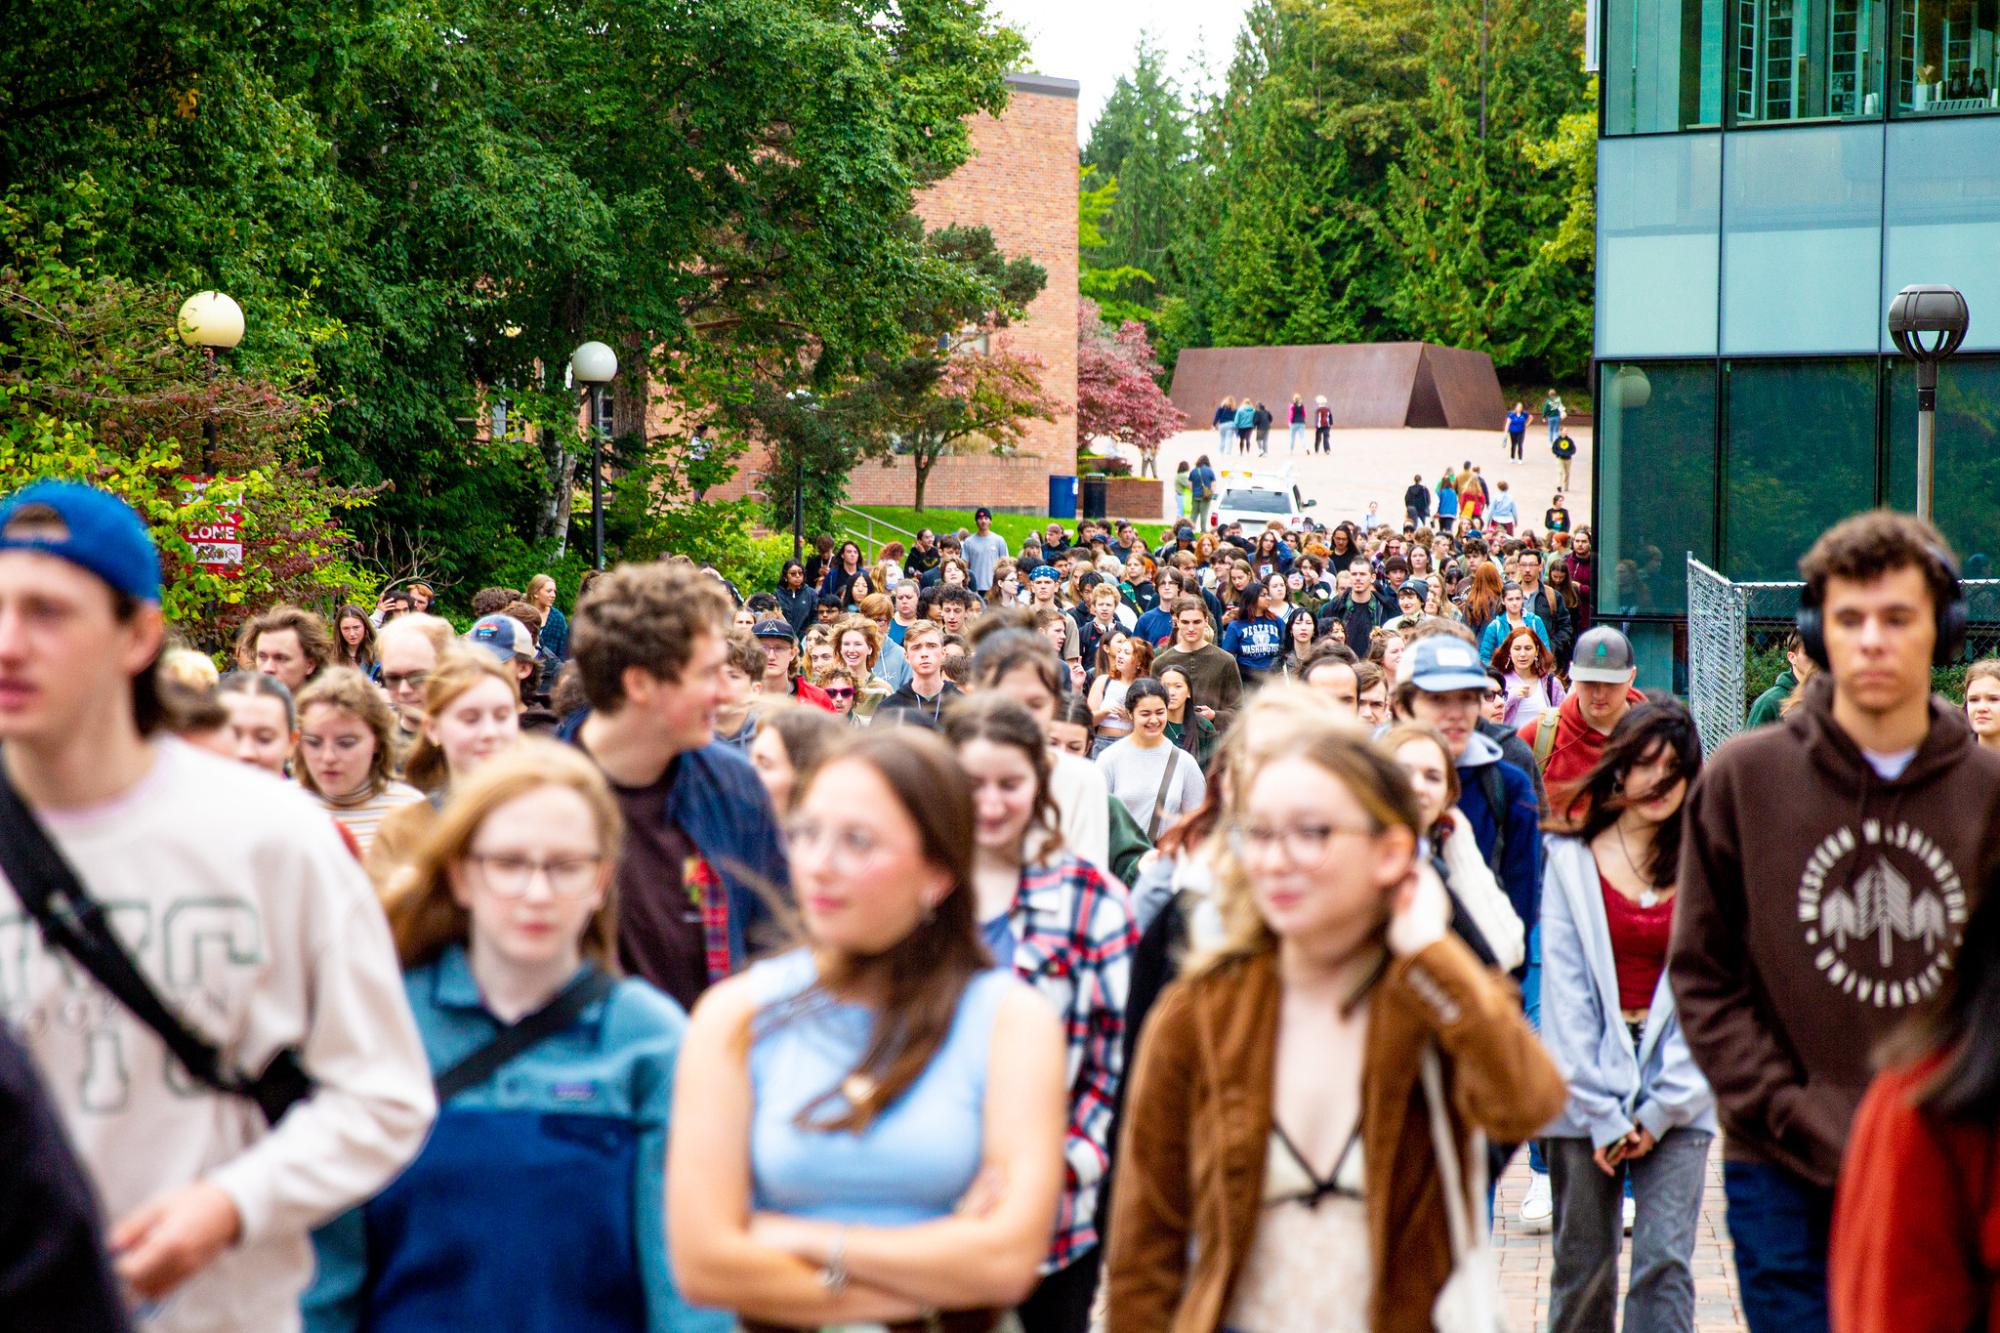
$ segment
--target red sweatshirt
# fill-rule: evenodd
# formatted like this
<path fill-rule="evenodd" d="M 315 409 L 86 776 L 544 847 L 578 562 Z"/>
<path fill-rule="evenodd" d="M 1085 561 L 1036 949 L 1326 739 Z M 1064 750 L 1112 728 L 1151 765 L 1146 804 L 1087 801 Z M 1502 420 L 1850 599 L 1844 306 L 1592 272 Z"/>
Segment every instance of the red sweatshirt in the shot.
<path fill-rule="evenodd" d="M 1601 757 L 1607 737 L 1583 720 L 1580 694 L 1573 689 L 1559 706 L 1553 723 L 1557 728 L 1555 743 L 1542 772 L 1544 787 L 1550 793 L 1551 809 L 1556 809 L 1556 794 L 1585 776 Z M 1537 731 L 1548 714 L 1543 714 L 1520 727 L 1518 734 L 1531 751 L 1535 751 Z M 1645 696 L 1636 688 L 1628 691 L 1628 705 L 1635 706 L 1645 702 Z"/>
<path fill-rule="evenodd" d="M 1941 1121 L 1913 1106 L 1914 1094 L 1938 1067 L 1938 1056 L 1879 1076 L 1860 1105 L 1841 1172 L 1829 1257 L 1830 1304 L 1834 1333 L 1906 1333 L 2000 1327 L 2000 1287 L 1991 1276 L 2000 1269 L 2000 1191 L 1992 1125 Z"/>

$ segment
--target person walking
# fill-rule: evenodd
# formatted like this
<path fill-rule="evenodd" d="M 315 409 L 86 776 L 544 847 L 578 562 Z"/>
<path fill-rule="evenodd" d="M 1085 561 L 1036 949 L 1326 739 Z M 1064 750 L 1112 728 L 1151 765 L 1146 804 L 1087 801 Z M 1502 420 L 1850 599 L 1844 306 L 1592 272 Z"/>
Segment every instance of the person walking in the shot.
<path fill-rule="evenodd" d="M 1438 484 L 1436 498 L 1436 509 L 1439 531 L 1448 537 L 1452 531 L 1457 514 L 1459 501 L 1456 475 L 1448 469 Z"/>
<path fill-rule="evenodd" d="M 1555 656 L 1529 628 L 1521 627 L 1509 632 L 1487 664 L 1502 675 L 1506 702 L 1501 724 L 1512 730 L 1521 730 L 1542 713 L 1559 707 L 1564 696 L 1562 684 L 1555 674 Z"/>
<path fill-rule="evenodd" d="M 1228 397 L 1223 397 L 1214 414 L 1213 423 L 1218 435 L 1218 447 L 1227 452 L 1232 440 L 1236 425 L 1236 414 L 1235 399 Z"/>
<path fill-rule="evenodd" d="M 1264 584 L 1252 583 L 1240 594 L 1236 606 L 1236 617 L 1224 628 L 1221 648 L 1235 658 L 1243 680 L 1253 685 L 1267 678 L 1282 662 L 1285 654 L 1285 623 L 1270 610 L 1270 593 Z"/>
<path fill-rule="evenodd" d="M 1193 511 L 1190 477 L 1190 464 L 1184 459 L 1178 463 L 1173 481 L 1173 493 L 1175 504 L 1175 518 L 1177 524 L 1190 518 Z"/>
<path fill-rule="evenodd" d="M 729 1315 L 692 1309 L 675 1290 L 666 1254 L 664 1157 L 675 1064 L 687 1019 L 682 1009 L 641 979 L 616 977 L 615 865 L 621 818 L 605 780 L 585 755 L 549 740 L 530 739 L 459 785 L 389 910 L 408 993 L 444 1103 L 430 1139 L 408 1169 L 380 1195 L 329 1224 L 316 1237 L 318 1275 L 304 1302 L 308 1332 L 478 1326 L 542 1333 L 586 1329 L 608 1333 L 729 1333 Z"/>
<path fill-rule="evenodd" d="M 994 964 L 982 940 L 973 885 L 977 824 L 970 781 L 943 740 L 912 728 L 865 732 L 817 771 L 787 827 L 804 943 L 720 984 L 693 1014 L 677 1069 L 667 1176 L 670 1253 L 683 1296 L 698 1305 L 735 1310 L 747 1330 L 803 1329 L 866 1323 L 987 1333 L 1036 1288 L 1065 1178 L 1064 1032 L 1047 1000 Z"/>
<path fill-rule="evenodd" d="M 1210 625 L 1206 603 L 1197 596 L 1183 595 L 1172 605 L 1173 639 L 1169 648 L 1155 656 L 1153 664 L 1156 673 L 1172 666 L 1183 666 L 1194 689 L 1193 704 L 1197 711 L 1223 730 L 1233 721 L 1242 699 L 1245 684 L 1237 657 L 1210 642 Z"/>
<path fill-rule="evenodd" d="M 1524 437 L 1529 416 L 1522 403 L 1517 401 L 1506 415 L 1504 426 L 1508 447 L 1508 456 L 1511 461 L 1521 461 L 1523 457 Z"/>
<path fill-rule="evenodd" d="M 1133 719 L 1133 733 L 1109 746 L 1096 760 L 1111 795 L 1123 805 L 1149 842 L 1157 842 L 1159 834 L 1200 804 L 1207 787 L 1199 765 L 1182 749 L 1166 738 L 1169 704 L 1167 693 L 1156 678 L 1146 677 L 1134 682 L 1128 691 L 1126 706 Z"/>
<path fill-rule="evenodd" d="M 154 1333 L 291 1333 L 301 1327 L 297 1300 L 312 1276 L 308 1229 L 383 1188 L 419 1150 L 436 1109 L 421 1045 L 400 982 L 388 930 L 363 870 L 324 813 L 290 784 L 172 738 L 155 670 L 164 637 L 159 559 L 144 522 L 123 500 L 83 484 L 39 481 L 0 503 L 0 745 L 0 870 L 16 913 L 0 1015 L 25 1048 L 111 1224 L 106 1237 L 118 1283 Z M 10 1186 L 23 1190 L 54 1161 L 31 1152 L 32 1138 L 10 1137 Z M 88 1327 L 95 1294 L 79 1279 L 62 1329 Z M 3 1323 L 30 1325 L 34 1307 L 11 1285 Z M 55 1213 L 12 1216 L 58 1242 L 65 1219 Z"/>
<path fill-rule="evenodd" d="M 1138 931 L 1128 893 L 1099 868 L 1064 850 L 1050 787 L 1051 755 L 1039 724 L 1023 706 L 1008 697 L 987 695 L 958 708 L 946 721 L 946 733 L 972 786 L 977 837 L 972 884 L 983 939 L 998 965 L 1037 990 L 1064 1021 L 1069 1112 L 1064 1152 L 1066 1175 L 1053 1241 L 1038 1286 L 1017 1311 L 1024 1333 L 1087 1333 L 1102 1258 L 1100 1219 L 1109 1211 L 1099 1194 L 1110 1166 L 1112 1121 L 1122 1081 L 1126 1004 Z"/>
<path fill-rule="evenodd" d="M 1744 731 L 1781 721 L 1783 706 L 1796 692 L 1803 681 L 1810 679 L 1817 667 L 1806 653 L 1802 636 L 1794 629 L 1787 634 L 1783 649 L 1786 667 L 1779 672 L 1771 687 L 1760 693 L 1752 703 L 1745 720 Z M 1966 700 L 1968 716 L 1976 736 L 1980 734 L 1978 723 L 1973 717 L 1973 675 L 1968 670 Z M 1993 690 L 1996 701 L 2000 701 L 2000 681 Z"/>
<path fill-rule="evenodd" d="M 1968 885 L 2000 856 L 2000 756 L 1979 748 L 1959 711 L 1931 698 L 1930 669 L 1959 656 L 1965 614 L 1955 569 L 1936 529 L 1908 515 L 1876 510 L 1847 520 L 1824 533 L 1802 559 L 1801 635 L 1821 670 L 1783 724 L 1757 729 L 1718 751 L 1691 789 L 1668 969 L 1689 1047 L 1715 1093 L 1727 1148 L 1723 1180 L 1743 1310 L 1752 1333 L 1815 1333 L 1828 1327 L 1827 1238 L 1849 1127 L 1872 1075 L 1869 1048 L 1945 985 Z M 1773 794 L 1781 794 L 1785 818 L 1771 818 Z"/>
<path fill-rule="evenodd" d="M 1322 717 L 1246 754 L 1221 823 L 1234 856 L 1223 858 L 1222 943 L 1160 997 L 1142 1032 L 1121 1137 L 1107 1280 L 1108 1333 L 1212 1333 L 1217 1330 L 1409 1333 L 1429 1329 L 1464 1235 L 1480 1233 L 1485 1134 L 1504 1141 L 1525 1138 L 1562 1107 L 1562 1083 L 1506 988 L 1450 931 L 1449 895 L 1417 853 L 1422 817 L 1406 777 L 1389 757 L 1340 721 Z M 1470 1297 L 1498 1303 L 1494 1289 Z"/>
<path fill-rule="evenodd" d="M 2000 1004 L 2000 887 L 1991 873 L 1979 887 L 1954 964 L 1943 973 L 1937 1003 L 1884 1051 L 1888 1063 L 1869 1088 L 1856 1115 L 1838 1186 L 1829 1257 L 1829 1296 L 1833 1328 L 1842 1333 L 1896 1333 L 1919 1329 L 2000 1328 L 2000 1294 L 1987 1258 L 1995 1223 L 1993 1127 L 2000 1118 L 2000 1072 L 1991 1058 L 1991 1016 Z"/>
<path fill-rule="evenodd" d="M 1967 720 L 1980 746 L 1987 749 L 2000 749 L 2000 659 L 1984 658 L 1971 664 L 1966 673 L 1964 698 Z"/>
<path fill-rule="evenodd" d="M 1566 493 L 1570 488 L 1572 464 L 1577 452 L 1576 442 L 1567 433 L 1557 434 L 1551 445 L 1551 452 L 1558 462 L 1559 470 L 1558 489 Z M 1556 531 L 1551 525 L 1550 531 Z"/>
<path fill-rule="evenodd" d="M 1267 405 L 1260 400 L 1256 405 L 1253 421 L 1259 456 L 1268 456 L 1269 434 L 1274 418 Z"/>
<path fill-rule="evenodd" d="M 1548 391 L 1540 410 L 1546 424 L 1549 443 L 1553 446 L 1561 436 L 1561 426 L 1567 414 L 1566 409 L 1559 394 L 1553 388 Z M 1562 484 L 1567 487 L 1567 475 Z"/>
<path fill-rule="evenodd" d="M 1581 1333 L 1611 1333 L 1616 1325 L 1616 1277 L 1622 1232 L 1630 1225 L 1634 1248 L 1623 1306 L 1626 1329 L 1693 1331 L 1696 1289 L 1691 1267 L 1711 1144 L 1717 1127 L 1713 1097 L 1681 1035 L 1665 967 L 1683 832 L 1682 809 L 1688 787 L 1700 771 L 1702 751 L 1693 720 L 1681 704 L 1668 700 L 1636 708 L 1621 721 L 1583 785 L 1588 796 L 1579 822 L 1558 822 L 1546 844 L 1541 946 L 1540 1032 L 1570 1091 L 1569 1104 L 1541 1136 L 1554 1188 L 1556 1210 L 1549 1327 Z M 1625 1184 L 1631 1187 L 1630 1211 L 1621 1223 Z"/>
<path fill-rule="evenodd" d="M 1289 411 L 1289 435 L 1288 452 L 1295 453 L 1305 428 L 1306 420 L 1306 411 L 1302 395 L 1294 394 Z"/>
<path fill-rule="evenodd" d="M 352 668 L 332 667 L 323 671 L 297 695 L 298 745 L 293 764 L 300 785 L 346 828 L 365 858 L 380 825 L 393 811 L 424 799 L 419 789 L 394 777 L 396 717 L 378 689 Z"/>
<path fill-rule="evenodd" d="M 1206 529 L 1214 494 L 1217 477 L 1207 454 L 1201 454 L 1197 459 L 1193 468 L 1188 475 L 1191 520 L 1197 535 Z"/>
<path fill-rule="evenodd" d="M 1453 930 L 1490 966 L 1510 972 L 1522 965 L 1526 957 L 1525 929 L 1480 851 L 1468 821 L 1456 807 L 1462 792 L 1448 743 L 1434 727 L 1407 721 L 1391 725 L 1379 739 L 1408 777 L 1423 817 L 1423 852 L 1438 872 L 1453 900 Z M 1386 696 L 1386 681 L 1377 684 Z"/>
<path fill-rule="evenodd" d="M 981 505 L 974 511 L 975 533 L 961 540 L 961 553 L 967 563 L 972 589 L 983 597 L 991 592 L 997 563 L 1011 555 L 1006 540 L 993 531 L 993 518 L 990 508 Z"/>
<path fill-rule="evenodd" d="M 745 755 L 713 733 L 724 687 L 721 667 L 727 654 L 728 597 L 717 583 L 696 571 L 656 563 L 620 566 L 598 578 L 577 609 L 572 628 L 572 654 L 587 707 L 570 718 L 558 734 L 581 748 L 606 776 L 626 822 L 616 880 L 619 966 L 689 1008 L 712 983 L 737 972 L 773 915 L 767 894 L 790 884 L 783 843 L 769 798 Z"/>
<path fill-rule="evenodd" d="M 1421 474 L 1416 474 L 1411 485 L 1406 490 L 1404 498 L 1406 521 L 1420 529 L 1428 523 L 1431 510 L 1431 496 Z"/>
<path fill-rule="evenodd" d="M 1324 395 L 1316 397 L 1316 404 L 1314 412 L 1314 429 L 1313 452 L 1331 454 L 1330 435 L 1332 424 L 1332 412 Z"/>
<path fill-rule="evenodd" d="M 1260 409 L 1259 405 L 1246 396 L 1240 400 L 1234 416 L 1237 450 L 1238 454 L 1248 454 Z"/>

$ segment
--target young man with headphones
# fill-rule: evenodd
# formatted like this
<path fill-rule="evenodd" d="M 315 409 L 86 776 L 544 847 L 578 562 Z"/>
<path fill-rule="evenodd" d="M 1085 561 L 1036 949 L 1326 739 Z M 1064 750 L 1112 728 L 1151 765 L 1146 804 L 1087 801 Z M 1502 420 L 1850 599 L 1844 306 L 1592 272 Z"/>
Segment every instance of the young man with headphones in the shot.
<path fill-rule="evenodd" d="M 1936 992 L 1962 934 L 1968 903 L 2000 848 L 2000 754 L 1980 750 L 1959 711 L 1931 698 L 1931 669 L 1961 659 L 1967 617 L 1954 564 L 1935 528 L 1907 515 L 1876 511 L 1850 518 L 1823 534 L 1802 560 L 1801 640 L 1820 669 L 1791 717 L 1729 741 L 1709 762 L 1690 792 L 1669 968 L 1685 1039 L 1714 1092 L 1726 1134 L 1725 1190 L 1743 1308 L 1751 1333 L 1816 1333 L 1827 1328 L 1826 1251 L 1837 1176 L 1853 1115 L 1872 1075 L 1870 1048 Z"/>

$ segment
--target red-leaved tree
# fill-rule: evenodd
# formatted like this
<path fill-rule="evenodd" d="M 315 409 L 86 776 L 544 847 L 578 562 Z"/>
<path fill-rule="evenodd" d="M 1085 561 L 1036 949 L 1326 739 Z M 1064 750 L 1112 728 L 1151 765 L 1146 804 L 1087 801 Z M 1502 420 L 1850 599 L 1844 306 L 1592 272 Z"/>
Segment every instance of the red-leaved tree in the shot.
<path fill-rule="evenodd" d="M 1156 381 L 1160 368 L 1143 325 L 1128 319 L 1114 334 L 1102 323 L 1096 303 L 1087 299 L 1079 301 L 1079 333 L 1077 426 L 1079 451 L 1102 437 L 1146 451 L 1188 427 L 1185 415 L 1173 405 Z"/>

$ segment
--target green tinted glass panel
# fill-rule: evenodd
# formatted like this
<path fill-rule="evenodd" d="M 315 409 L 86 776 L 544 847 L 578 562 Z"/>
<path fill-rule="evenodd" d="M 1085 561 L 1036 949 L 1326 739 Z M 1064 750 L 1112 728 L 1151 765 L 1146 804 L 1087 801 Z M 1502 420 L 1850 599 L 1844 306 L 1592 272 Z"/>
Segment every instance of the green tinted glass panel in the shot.
<path fill-rule="evenodd" d="M 1693 134 L 1603 140 L 1599 142 L 1596 343 L 1599 358 L 1634 358 L 1712 354 L 1716 351 L 1721 174 L 1721 134 Z"/>
<path fill-rule="evenodd" d="M 1726 489 L 1724 573 L 1737 580 L 1789 580 L 1797 577 L 1797 560 L 1820 532 L 1840 519 L 1874 505 L 1876 462 L 1876 362 L 1872 359 L 1782 360 L 1725 363 L 1726 413 L 1723 433 Z"/>
<path fill-rule="evenodd" d="M 1988 113 L 2000 109 L 2000 5 L 1991 0 L 1904 0 L 1896 5 L 1889 40 L 1889 103 L 1896 117 L 1926 117 Z"/>
<path fill-rule="evenodd" d="M 1995 559 L 2000 556 L 2000 357 L 1957 357 L 1945 363 L 1940 370 L 1935 435 L 1935 479 L 1933 487 L 1933 518 L 1953 550 L 1960 555 L 1964 574 L 1970 578 L 1996 578 Z M 1900 356 L 1886 363 L 1889 392 L 1884 430 L 1889 448 L 1888 504 L 1898 509 L 1915 510 L 1916 395 L 1913 363 Z"/>
<path fill-rule="evenodd" d="M 1894 294 L 1907 284 L 1945 283 L 1958 287 L 1965 295 L 1974 315 L 1965 346 L 1969 350 L 2000 348 L 2000 116 L 1890 125 L 1887 138 L 1883 291 L 1877 307 L 1885 313 Z M 1892 350 L 1884 333 L 1883 350 Z"/>
<path fill-rule="evenodd" d="M 1684 613 L 1686 604 L 1685 558 L 1689 552 L 1712 564 L 1715 556 L 1715 362 L 1600 362 L 1597 426 L 1597 601 L 1604 616 Z"/>
<path fill-rule="evenodd" d="M 1607 0 L 1604 16 L 1602 71 L 1604 91 L 1604 134 L 1611 136 L 1667 132 L 1720 125 L 1723 102 L 1725 0 Z"/>

